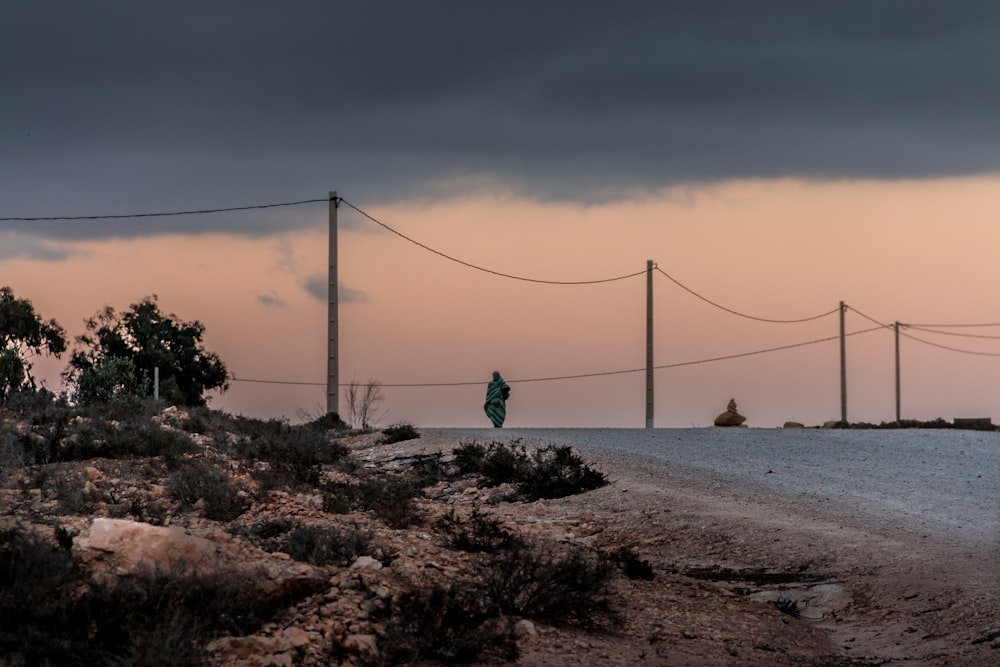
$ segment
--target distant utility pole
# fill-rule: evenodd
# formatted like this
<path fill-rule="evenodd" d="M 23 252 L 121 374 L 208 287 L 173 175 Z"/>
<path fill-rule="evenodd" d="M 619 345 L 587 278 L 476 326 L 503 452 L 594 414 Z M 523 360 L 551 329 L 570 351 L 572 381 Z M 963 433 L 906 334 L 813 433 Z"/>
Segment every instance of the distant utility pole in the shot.
<path fill-rule="evenodd" d="M 901 420 L 901 393 L 900 370 L 900 363 L 899 330 L 900 324 L 897 320 L 894 324 L 895 344 L 895 395 L 896 421 L 898 426 Z"/>
<path fill-rule="evenodd" d="M 654 264 L 652 260 L 647 260 L 647 287 L 646 330 L 646 393 L 645 428 L 652 429 L 654 422 L 654 390 L 653 367 L 653 270 Z"/>
<path fill-rule="evenodd" d="M 841 389 L 841 421 L 845 426 L 847 423 L 847 395 L 846 372 L 846 347 L 845 324 L 845 312 L 846 308 L 845 303 L 841 301 L 839 307 L 840 335 L 840 367 Z"/>
<path fill-rule="evenodd" d="M 337 213 L 339 201 L 336 191 L 330 191 L 329 196 L 329 249 L 328 253 L 329 263 L 328 286 L 328 356 L 327 405 L 327 413 L 339 413 L 339 384 L 338 291 L 337 260 L 338 256 L 337 245 Z"/>

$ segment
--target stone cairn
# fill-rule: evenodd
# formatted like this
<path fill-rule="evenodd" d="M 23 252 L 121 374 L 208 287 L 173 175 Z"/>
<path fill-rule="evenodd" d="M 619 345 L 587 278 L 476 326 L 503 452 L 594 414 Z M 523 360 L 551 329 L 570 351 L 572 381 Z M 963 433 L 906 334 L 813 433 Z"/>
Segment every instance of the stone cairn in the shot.
<path fill-rule="evenodd" d="M 717 416 L 714 422 L 715 426 L 729 427 L 740 426 L 746 421 L 746 417 L 740 414 L 737 409 L 737 405 L 734 399 L 730 399 L 726 411 Z"/>

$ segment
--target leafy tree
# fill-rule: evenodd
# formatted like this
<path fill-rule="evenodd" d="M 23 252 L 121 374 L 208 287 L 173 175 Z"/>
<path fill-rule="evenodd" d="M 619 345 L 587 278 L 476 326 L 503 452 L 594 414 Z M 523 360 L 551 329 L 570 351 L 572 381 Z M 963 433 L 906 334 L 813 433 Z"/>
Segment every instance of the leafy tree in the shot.
<path fill-rule="evenodd" d="M 64 329 L 53 319 L 45 321 L 37 314 L 30 300 L 16 298 L 11 287 L 1 287 L 0 292 L 0 403 L 6 402 L 12 394 L 28 388 L 34 389 L 36 385 L 31 373 L 30 357 L 46 353 L 58 357 L 66 350 L 67 344 Z"/>
<path fill-rule="evenodd" d="M 78 400 L 84 403 L 106 401 L 125 392 L 147 396 L 152 394 L 154 369 L 159 368 L 160 394 L 168 403 L 190 406 L 205 406 L 204 392 L 213 389 L 228 389 L 227 368 L 215 353 L 208 352 L 202 347 L 203 324 L 197 321 L 183 322 L 174 315 L 161 313 L 155 294 L 131 305 L 129 309 L 119 314 L 109 305 L 86 321 L 87 332 L 75 340 L 85 348 L 74 351 L 66 377 L 75 386 Z"/>

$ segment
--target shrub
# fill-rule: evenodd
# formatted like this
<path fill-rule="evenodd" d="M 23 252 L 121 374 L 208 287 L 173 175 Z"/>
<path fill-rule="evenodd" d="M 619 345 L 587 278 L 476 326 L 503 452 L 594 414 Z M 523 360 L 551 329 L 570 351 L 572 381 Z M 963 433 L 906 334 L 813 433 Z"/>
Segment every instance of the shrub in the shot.
<path fill-rule="evenodd" d="M 64 546 L 70 541 L 64 536 L 56 547 L 50 540 L 17 529 L 0 531 L 0 654 L 7 665 L 123 665 L 176 667 L 207 664 L 204 647 L 211 639 L 225 634 L 240 636 L 252 634 L 279 611 L 302 598 L 321 590 L 318 583 L 287 592 L 283 597 L 265 597 L 248 587 L 246 582 L 217 573 L 205 575 L 147 572 L 109 584 L 87 582 Z"/>
<path fill-rule="evenodd" d="M 442 453 L 434 453 L 436 454 L 418 455 L 414 457 L 412 466 L 408 472 L 407 477 L 412 480 L 415 486 L 422 489 L 452 477 L 449 468 L 441 462 Z"/>
<path fill-rule="evenodd" d="M 598 628 L 621 622 L 619 613 L 614 607 L 610 586 L 614 569 L 612 562 L 604 554 L 590 557 L 578 550 L 561 554 L 543 550 L 536 546 L 527 546 L 502 551 L 488 558 L 480 576 L 481 586 L 503 613 L 544 620 L 549 622 L 591 628 Z"/>
<path fill-rule="evenodd" d="M 26 454 L 19 435 L 2 427 L 0 431 L 0 487 L 6 486 L 7 479 L 14 476 L 17 470 L 21 469 L 26 463 Z"/>
<path fill-rule="evenodd" d="M 494 553 L 522 547 L 524 542 L 502 526 L 499 520 L 476 509 L 472 512 L 467 521 L 462 521 L 453 510 L 439 520 L 438 527 L 444 535 L 449 546 L 454 549 L 472 553 Z"/>
<path fill-rule="evenodd" d="M 499 617 L 496 608 L 482 602 L 476 591 L 454 585 L 447 587 L 437 586 L 406 591 L 393 602 L 389 621 L 379 641 L 379 655 L 370 657 L 370 665 L 412 664 L 421 660 L 432 660 L 452 664 L 464 664 L 477 662 L 489 656 L 508 662 L 516 661 L 519 655 L 511 621 Z"/>
<path fill-rule="evenodd" d="M 452 451 L 455 458 L 455 464 L 461 474 L 478 474 L 481 470 L 487 452 L 486 447 L 476 442 L 470 442 L 461 444 Z"/>
<path fill-rule="evenodd" d="M 55 496 L 61 508 L 67 513 L 77 515 L 87 515 L 93 513 L 96 506 L 102 499 L 98 492 L 85 490 L 85 486 L 80 478 L 63 478 L 57 480 L 55 486 Z"/>
<path fill-rule="evenodd" d="M 525 473 L 529 465 L 529 460 L 526 448 L 515 441 L 511 443 L 492 442 L 486 448 L 473 442 L 455 449 L 456 463 L 461 474 L 479 474 L 487 486 L 494 486 L 519 480 Z"/>
<path fill-rule="evenodd" d="M 539 449 L 529 456 L 525 447 L 516 442 L 508 444 L 493 441 L 486 447 L 473 443 L 463 445 L 455 449 L 455 462 L 461 474 L 478 474 L 487 486 L 495 486 L 506 483 L 514 483 L 521 497 L 529 501 L 544 498 L 557 498 L 599 488 L 608 484 L 603 474 L 589 467 L 567 446 L 549 446 Z"/>
<path fill-rule="evenodd" d="M 282 486 L 292 487 L 303 486 L 315 487 L 319 484 L 323 465 L 334 464 L 344 459 L 350 451 L 342 443 L 330 443 L 322 431 L 305 427 L 286 427 L 281 430 L 238 440 L 236 444 L 237 455 L 244 459 L 269 462 L 268 472 L 261 476 L 262 483 L 271 488 Z"/>
<path fill-rule="evenodd" d="M 642 559 L 634 550 L 624 547 L 622 547 L 614 553 L 614 558 L 618 563 L 626 577 L 633 580 L 640 579 L 650 581 L 655 578 L 654 572 L 650 563 Z"/>
<path fill-rule="evenodd" d="M 569 446 L 549 446 L 536 451 L 532 457 L 532 463 L 518 482 L 518 490 L 528 500 L 559 498 L 606 486 L 608 483 L 603 474 L 587 466 L 579 456 L 573 453 Z"/>
<path fill-rule="evenodd" d="M 412 501 L 420 489 L 412 481 L 389 475 L 380 475 L 375 477 L 363 478 L 356 484 L 344 482 L 324 485 L 322 493 L 324 511 L 341 514 L 353 511 L 369 511 L 391 528 L 405 528 L 420 519 Z"/>
<path fill-rule="evenodd" d="M 162 456 L 170 462 L 176 462 L 182 454 L 193 450 L 195 446 L 190 437 L 181 432 L 162 427 L 146 417 L 133 417 L 123 421 L 112 421 L 101 418 L 77 420 L 67 428 L 65 436 L 60 435 L 55 448 L 50 448 L 52 461 L 78 461 L 101 457 L 118 459 L 125 458 Z M 36 454 L 36 462 L 50 462 L 40 460 Z"/>
<path fill-rule="evenodd" d="M 383 437 L 378 441 L 382 444 L 391 444 L 403 441 L 419 438 L 421 436 L 414 427 L 408 423 L 397 423 L 386 428 L 382 431 Z"/>
<path fill-rule="evenodd" d="M 280 550 L 298 561 L 317 566 L 334 565 L 345 567 L 351 564 L 360 556 L 367 555 L 371 541 L 371 534 L 357 530 L 348 532 L 316 526 L 304 526 L 292 529 L 284 539 Z"/>
<path fill-rule="evenodd" d="M 16 529 L 0 530 L 0 654 L 12 664 L 79 664 L 77 656 L 73 656 L 75 640 L 71 623 L 72 612 L 67 601 L 68 589 L 76 579 L 77 573 L 68 550 L 56 548 L 50 541 L 38 535 Z"/>
<path fill-rule="evenodd" d="M 249 508 L 251 501 L 234 486 L 228 474 L 203 461 L 191 461 L 185 463 L 169 476 L 167 483 L 168 494 L 184 506 L 189 506 L 203 500 L 203 515 L 209 519 L 219 521 L 229 521 L 235 519 Z"/>

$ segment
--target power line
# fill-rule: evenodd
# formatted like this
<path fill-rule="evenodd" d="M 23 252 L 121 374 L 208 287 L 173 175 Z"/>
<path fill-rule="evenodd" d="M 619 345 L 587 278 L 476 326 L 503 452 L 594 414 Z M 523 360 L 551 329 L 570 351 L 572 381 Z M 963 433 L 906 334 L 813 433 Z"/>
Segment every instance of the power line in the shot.
<path fill-rule="evenodd" d="M 340 197 L 339 201 L 353 209 L 360 214 L 388 231 L 421 248 L 448 260 L 473 269 L 501 277 L 527 282 L 557 285 L 584 285 L 614 282 L 641 275 L 646 271 L 640 271 L 633 273 L 610 278 L 579 281 L 560 281 L 539 279 L 524 277 L 493 270 L 462 260 L 430 247 L 400 232 L 344 199 Z"/>
<path fill-rule="evenodd" d="M 293 206 L 321 202 L 330 202 L 329 197 L 288 202 L 230 207 L 209 209 L 163 212 L 154 212 L 123 214 L 110 214 L 67 216 L 23 217 L 1 217 L 0 221 L 60 221 L 116 219 L 177 216 L 220 213 L 225 212 L 264 209 Z"/>
<path fill-rule="evenodd" d="M 296 385 L 319 386 L 326 386 L 327 383 L 323 382 L 286 381 L 257 379 L 241 378 L 234 376 L 230 376 L 227 381 L 234 382 L 240 382 L 266 384 L 283 385 Z"/>
<path fill-rule="evenodd" d="M 809 341 L 750 352 L 688 362 L 682 362 L 660 366 L 655 366 L 656 369 L 671 368 L 721 361 L 757 355 L 801 347 L 840 339 L 840 335 L 837 335 Z M 865 334 L 881 329 L 883 327 L 872 327 L 867 329 L 846 333 L 845 336 L 853 336 Z"/>
<path fill-rule="evenodd" d="M 846 306 L 851 310 L 863 318 L 868 320 L 878 325 L 880 328 L 891 329 L 893 328 L 893 326 L 879 321 L 871 317 L 851 306 Z"/>
<path fill-rule="evenodd" d="M 953 352 L 977 356 L 1000 357 L 1000 353 L 996 353 L 984 352 L 952 347 L 936 343 L 919 338 L 900 331 L 900 335 L 920 343 L 933 347 Z"/>
<path fill-rule="evenodd" d="M 962 324 L 914 324 L 906 323 L 908 324 L 901 323 L 901 326 L 904 326 L 917 328 L 921 327 L 932 328 L 965 328 L 988 327 L 1000 327 L 1000 323 L 984 323 Z"/>
<path fill-rule="evenodd" d="M 688 287 L 677 280 L 657 266 L 654 266 L 656 270 L 675 284 L 684 290 L 701 300 L 713 306 L 731 314 L 748 319 L 758 321 L 769 323 L 779 323 L 783 324 L 794 323 L 801 323 L 820 319 L 838 312 L 839 308 L 828 311 L 815 316 L 805 318 L 785 320 L 764 318 L 748 315 L 721 305 L 707 298 Z"/>
<path fill-rule="evenodd" d="M 837 340 L 840 336 L 831 336 L 818 339 L 760 350 L 704 359 L 655 366 L 654 370 L 660 370 L 729 360 L 797 348 L 830 341 Z M 645 368 L 619 370 L 569 375 L 519 379 L 509 379 L 508 382 L 522 384 L 539 382 L 558 381 L 610 376 L 642 372 Z M 411 388 L 477 386 L 485 383 L 481 381 L 425 383 L 378 383 L 379 387 L 394 388 Z M 316 382 L 298 382 L 239 378 L 232 376 L 229 381 L 270 384 L 326 386 L 326 383 Z M 845 334 L 847 336 L 854 336 L 869 333 L 883 327 L 873 327 L 868 329 L 861 330 Z"/>
<path fill-rule="evenodd" d="M 996 335 L 974 334 L 949 331 L 936 331 L 930 328 L 925 328 L 921 326 L 900 323 L 900 326 L 906 327 L 913 330 L 920 331 L 937 335 L 946 335 L 959 337 L 985 339 L 1000 340 L 1000 336 Z"/>

